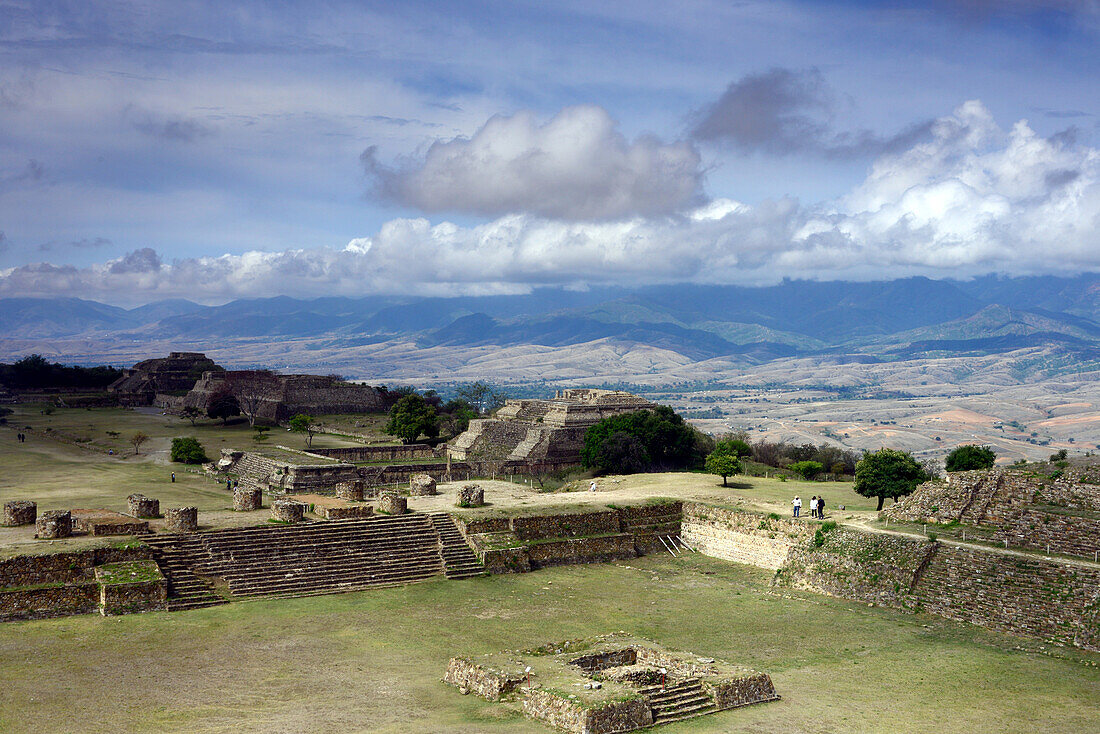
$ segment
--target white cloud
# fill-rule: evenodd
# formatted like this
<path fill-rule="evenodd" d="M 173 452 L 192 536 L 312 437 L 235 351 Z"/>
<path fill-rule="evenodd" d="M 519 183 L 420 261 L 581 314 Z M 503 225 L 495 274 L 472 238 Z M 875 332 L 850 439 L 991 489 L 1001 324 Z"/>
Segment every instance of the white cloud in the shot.
<path fill-rule="evenodd" d="M 587 283 L 711 282 L 768 283 L 784 277 L 822 279 L 872 279 L 922 274 L 934 277 L 962 277 L 991 272 L 1019 274 L 1100 270 L 1100 150 L 1072 147 L 1040 137 L 1024 122 L 1002 131 L 980 103 L 969 102 L 935 124 L 933 138 L 898 155 L 878 159 L 866 180 L 845 198 L 809 208 L 790 198 L 751 206 L 720 198 L 681 215 L 638 217 L 601 222 L 565 221 L 520 213 L 468 227 L 420 218 L 392 219 L 371 236 L 353 239 L 343 248 L 312 248 L 166 261 L 147 250 L 85 269 L 39 265 L 0 271 L 0 295 L 40 295 L 73 293 L 116 301 L 123 293 L 141 301 L 178 295 L 215 301 L 237 296 L 390 293 L 428 294 L 509 293 L 552 282 L 577 288 Z"/>
<path fill-rule="evenodd" d="M 702 179 L 699 153 L 687 142 L 666 144 L 649 135 L 628 143 L 606 111 L 594 105 L 568 106 L 541 125 L 532 112 L 490 118 L 472 137 L 433 142 L 423 158 L 394 170 L 380 164 L 372 147 L 361 157 L 369 174 L 374 177 L 381 195 L 426 212 L 450 211 L 497 215 L 519 212 L 564 220 L 606 220 L 638 215 L 651 216 L 672 213 L 700 200 Z"/>

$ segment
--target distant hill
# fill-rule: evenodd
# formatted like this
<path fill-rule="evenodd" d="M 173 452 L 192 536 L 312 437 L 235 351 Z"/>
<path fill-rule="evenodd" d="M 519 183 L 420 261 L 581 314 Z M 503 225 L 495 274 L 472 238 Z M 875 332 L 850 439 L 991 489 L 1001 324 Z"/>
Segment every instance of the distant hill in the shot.
<path fill-rule="evenodd" d="M 74 298 L 0 298 L 0 347 L 29 354 L 41 340 L 78 339 L 127 342 L 168 341 L 197 349 L 239 342 L 280 344 L 289 339 L 313 339 L 333 347 L 394 342 L 435 350 L 523 346 L 569 348 L 591 343 L 649 347 L 694 363 L 721 357 L 752 365 L 797 355 L 873 361 L 925 354 L 991 354 L 1047 344 L 1091 360 L 1100 346 L 1100 275 L 1073 277 L 981 278 L 966 282 L 910 278 L 875 283 L 788 281 L 769 287 L 673 285 L 595 288 L 585 291 L 546 287 L 524 295 L 445 298 L 402 296 L 331 297 L 305 300 L 283 296 L 237 300 L 220 306 L 204 306 L 181 299 L 157 302 L 129 310 Z"/>

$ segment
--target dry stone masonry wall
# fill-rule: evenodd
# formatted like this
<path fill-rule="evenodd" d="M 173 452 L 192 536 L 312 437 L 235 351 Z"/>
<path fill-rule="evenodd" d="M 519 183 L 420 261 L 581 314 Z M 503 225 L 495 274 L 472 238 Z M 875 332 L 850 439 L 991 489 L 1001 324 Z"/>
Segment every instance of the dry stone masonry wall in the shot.
<path fill-rule="evenodd" d="M 0 517 L 0 525 L 11 527 L 36 524 L 37 516 L 37 506 L 35 502 L 31 501 L 9 501 L 4 503 L 2 519 Z"/>
<path fill-rule="evenodd" d="M 794 547 L 812 536 L 815 528 L 803 522 L 714 507 L 698 503 L 685 503 L 683 511 L 682 537 L 686 543 L 700 552 L 713 557 L 768 569 L 775 570 L 783 566 Z"/>

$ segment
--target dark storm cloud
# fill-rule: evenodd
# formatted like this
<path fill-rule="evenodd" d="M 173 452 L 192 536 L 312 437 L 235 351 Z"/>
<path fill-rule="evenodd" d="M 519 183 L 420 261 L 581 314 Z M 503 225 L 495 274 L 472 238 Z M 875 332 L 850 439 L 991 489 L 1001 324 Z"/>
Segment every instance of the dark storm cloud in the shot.
<path fill-rule="evenodd" d="M 760 152 L 775 155 L 806 153 L 835 158 L 851 158 L 880 155 L 904 150 L 929 136 L 932 120 L 914 124 L 892 136 L 885 137 L 865 129 L 846 131 L 833 129 L 831 121 L 835 107 L 834 94 L 818 69 L 800 71 L 782 68 L 774 68 L 764 72 L 747 75 L 729 85 L 717 101 L 695 113 L 691 135 L 696 141 L 723 144 L 745 153 Z"/>

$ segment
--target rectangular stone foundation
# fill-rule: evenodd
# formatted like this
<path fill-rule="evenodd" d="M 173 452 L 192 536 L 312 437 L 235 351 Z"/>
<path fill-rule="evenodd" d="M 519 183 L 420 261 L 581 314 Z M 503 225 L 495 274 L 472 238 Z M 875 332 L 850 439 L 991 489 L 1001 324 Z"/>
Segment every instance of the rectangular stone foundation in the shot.
<path fill-rule="evenodd" d="M 144 534 L 149 532 L 149 521 L 139 520 L 130 516 L 107 510 L 95 509 L 73 509 L 71 513 L 74 531 L 86 533 L 93 536 L 124 535 Z"/>

